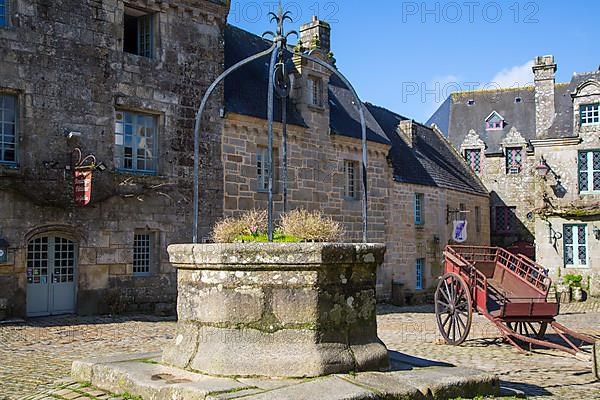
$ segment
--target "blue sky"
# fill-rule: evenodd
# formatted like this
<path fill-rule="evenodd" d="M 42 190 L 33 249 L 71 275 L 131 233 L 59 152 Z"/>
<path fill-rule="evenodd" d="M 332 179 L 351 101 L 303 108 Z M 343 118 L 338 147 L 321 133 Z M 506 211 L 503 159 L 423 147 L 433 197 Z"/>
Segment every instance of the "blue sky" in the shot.
<path fill-rule="evenodd" d="M 298 28 L 301 23 L 308 22 L 315 13 L 320 19 L 329 20 L 332 26 L 332 49 L 338 61 L 338 67 L 352 82 L 363 99 L 423 122 L 427 120 L 449 93 L 460 88 L 468 89 L 476 85 L 483 88 L 525 85 L 532 83 L 531 62 L 536 55 L 554 54 L 558 63 L 557 82 L 569 81 L 573 73 L 596 70 L 600 64 L 600 58 L 597 43 L 600 2 L 579 0 L 498 1 L 414 1 L 392 0 L 367 1 L 353 0 L 283 0 L 284 6 L 294 13 L 294 23 L 287 25 L 289 30 Z M 271 7 L 276 6 L 276 0 L 232 0 L 229 22 L 257 34 L 273 29 L 266 16 Z"/>

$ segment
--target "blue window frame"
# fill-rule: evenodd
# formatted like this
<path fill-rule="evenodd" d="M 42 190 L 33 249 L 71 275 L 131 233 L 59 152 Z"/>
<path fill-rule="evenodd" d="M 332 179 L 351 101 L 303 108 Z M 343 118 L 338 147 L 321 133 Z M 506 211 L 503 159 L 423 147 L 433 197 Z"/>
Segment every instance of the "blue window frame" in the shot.
<path fill-rule="evenodd" d="M 17 161 L 17 100 L 16 96 L 4 94 L 0 94 L 0 164 L 16 165 Z"/>
<path fill-rule="evenodd" d="M 425 201 L 424 198 L 424 194 L 418 193 L 415 194 L 414 213 L 414 221 L 416 226 L 421 226 L 425 223 L 424 222 L 423 214 Z"/>
<path fill-rule="evenodd" d="M 576 268 L 588 268 L 588 255 L 587 232 L 587 225 L 564 225 L 563 231 L 564 249 L 564 261 L 565 267 Z"/>
<path fill-rule="evenodd" d="M 0 0 L 0 27 L 9 25 L 8 24 L 7 1 L 5 0 Z"/>
<path fill-rule="evenodd" d="M 580 119 L 581 125 L 592 125 L 600 123 L 600 102 L 595 104 L 588 104 L 580 106 Z"/>
<path fill-rule="evenodd" d="M 155 174 L 157 161 L 157 117 L 152 115 L 121 111 L 117 111 L 116 116 L 115 139 L 115 165 L 118 170 L 149 174 Z"/>
<path fill-rule="evenodd" d="M 425 259 L 417 259 L 416 262 L 416 282 L 415 286 L 416 290 L 422 290 L 423 288 L 423 272 L 425 263 Z"/>

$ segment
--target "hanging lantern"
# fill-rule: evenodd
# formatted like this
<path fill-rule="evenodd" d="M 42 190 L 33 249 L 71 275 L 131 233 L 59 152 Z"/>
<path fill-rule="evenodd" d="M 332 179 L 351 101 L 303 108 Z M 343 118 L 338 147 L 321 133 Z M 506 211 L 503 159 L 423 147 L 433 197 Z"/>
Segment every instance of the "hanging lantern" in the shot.
<path fill-rule="evenodd" d="M 550 169 L 545 160 L 542 158 L 540 161 L 540 162 L 536 168 L 536 172 L 539 177 L 546 178 L 550 170 Z"/>

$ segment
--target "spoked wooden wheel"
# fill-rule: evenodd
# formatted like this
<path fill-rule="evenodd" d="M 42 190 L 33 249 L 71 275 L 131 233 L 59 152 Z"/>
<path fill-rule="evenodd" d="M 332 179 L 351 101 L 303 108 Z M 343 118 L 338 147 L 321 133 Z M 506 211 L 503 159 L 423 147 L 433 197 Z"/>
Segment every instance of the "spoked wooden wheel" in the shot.
<path fill-rule="evenodd" d="M 522 321 L 520 322 L 506 322 L 506 326 L 511 330 L 520 335 L 529 337 L 530 338 L 543 339 L 547 330 L 548 322 L 536 322 Z"/>
<path fill-rule="evenodd" d="M 465 341 L 469 333 L 472 321 L 472 302 L 468 287 L 462 278 L 458 275 L 454 273 L 448 273 L 442 277 L 438 284 L 435 294 L 435 308 L 437 324 L 440 332 L 447 344 L 454 345 L 460 345 Z"/>

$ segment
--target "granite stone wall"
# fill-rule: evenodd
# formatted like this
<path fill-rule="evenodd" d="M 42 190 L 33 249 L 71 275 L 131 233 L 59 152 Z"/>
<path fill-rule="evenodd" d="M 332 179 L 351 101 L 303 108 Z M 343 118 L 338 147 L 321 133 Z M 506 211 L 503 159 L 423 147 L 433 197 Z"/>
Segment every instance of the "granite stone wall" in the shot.
<path fill-rule="evenodd" d="M 77 312 L 84 314 L 108 312 L 113 308 L 135 311 L 173 312 L 176 293 L 175 274 L 164 250 L 167 244 L 191 241 L 192 209 L 193 124 L 201 95 L 223 68 L 223 45 L 221 35 L 229 6 L 219 1 L 30 0 L 9 0 L 10 20 L 8 27 L 0 28 L 0 93 L 15 95 L 18 101 L 18 152 L 16 165 L 0 165 L 0 236 L 10 243 L 8 263 L 0 265 L 0 297 L 8 297 L 10 314 L 22 316 L 26 313 L 26 249 L 29 239 L 44 235 L 59 235 L 75 241 L 77 248 Z M 133 111 L 153 114 L 158 120 L 157 172 L 154 176 L 119 172 L 114 164 L 115 123 L 116 111 Z M 223 95 L 218 91 L 209 104 L 202 135 L 201 188 L 201 237 L 206 237 L 214 220 L 222 215 L 222 177 L 219 109 Z M 123 52 L 125 6 L 154 14 L 154 46 L 152 59 Z M 72 174 L 69 169 L 71 151 L 77 147 L 85 154 L 93 154 L 109 168 L 94 174 L 91 205 L 77 208 L 73 202 Z M 134 233 L 150 232 L 153 238 L 153 262 L 149 277 L 134 277 L 132 273 Z M 70 140 L 66 137 L 69 132 L 80 132 L 80 137 Z"/>

